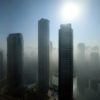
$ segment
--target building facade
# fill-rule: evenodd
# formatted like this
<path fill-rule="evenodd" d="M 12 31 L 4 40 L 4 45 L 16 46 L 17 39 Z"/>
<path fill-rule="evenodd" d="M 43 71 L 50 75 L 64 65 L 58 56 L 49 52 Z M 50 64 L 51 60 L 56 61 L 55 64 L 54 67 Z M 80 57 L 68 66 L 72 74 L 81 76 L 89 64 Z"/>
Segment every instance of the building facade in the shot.
<path fill-rule="evenodd" d="M 48 92 L 49 84 L 49 21 L 46 19 L 40 19 L 38 22 L 38 82 L 39 88 L 41 92 L 46 93 Z"/>
<path fill-rule="evenodd" d="M 65 24 L 67 25 L 62 25 L 60 26 L 59 35 L 59 100 L 73 100 L 73 29 L 71 28 L 71 24 Z"/>
<path fill-rule="evenodd" d="M 78 46 L 78 53 L 77 57 L 78 61 L 81 65 L 85 63 L 85 48 L 86 48 L 84 43 L 79 43 Z"/>
<path fill-rule="evenodd" d="M 21 33 L 13 33 L 15 34 L 10 34 L 7 39 L 7 78 L 9 86 L 14 86 L 14 87 L 22 85 L 23 81 L 22 83 L 23 79 L 22 81 L 23 69 L 23 37 Z"/>

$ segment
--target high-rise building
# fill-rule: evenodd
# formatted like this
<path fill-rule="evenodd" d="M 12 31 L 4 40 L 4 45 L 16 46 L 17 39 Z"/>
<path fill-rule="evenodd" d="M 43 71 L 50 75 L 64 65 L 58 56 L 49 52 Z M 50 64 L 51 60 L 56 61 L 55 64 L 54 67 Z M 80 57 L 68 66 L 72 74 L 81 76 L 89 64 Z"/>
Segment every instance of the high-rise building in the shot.
<path fill-rule="evenodd" d="M 41 92 L 46 93 L 48 92 L 49 84 L 49 20 L 45 19 L 40 19 L 38 22 L 38 80 L 39 88 Z"/>
<path fill-rule="evenodd" d="M 7 39 L 7 78 L 9 86 L 14 87 L 21 86 L 22 84 L 23 79 L 22 81 L 23 69 L 23 37 L 21 33 L 13 33 L 15 34 L 10 34 Z"/>
<path fill-rule="evenodd" d="M 3 53 L 4 52 L 0 51 L 0 79 L 1 81 L 4 77 L 4 71 L 3 66 L 4 68 L 3 63 Z"/>
<path fill-rule="evenodd" d="M 49 46 L 49 64 L 50 68 L 49 75 L 50 73 L 49 78 L 49 82 L 51 86 L 52 83 L 52 79 L 53 73 L 52 68 L 53 70 L 52 66 L 53 68 L 53 45 L 52 41 L 50 41 Z"/>
<path fill-rule="evenodd" d="M 77 59 L 79 63 L 80 65 L 81 63 L 81 65 L 85 63 L 85 44 L 83 43 L 79 43 L 78 46 L 78 52 Z"/>
<path fill-rule="evenodd" d="M 50 54 L 51 52 L 52 54 L 53 48 L 53 44 L 51 40 L 49 43 Z"/>
<path fill-rule="evenodd" d="M 97 52 L 91 52 L 91 62 L 94 67 L 99 66 L 100 63 L 99 62 L 100 58 L 99 60 L 99 53 Z"/>
<path fill-rule="evenodd" d="M 64 24 L 66 25 L 62 25 L 60 26 L 59 35 L 59 100 L 73 100 L 73 29 L 71 28 L 71 24 Z"/>
<path fill-rule="evenodd" d="M 76 57 L 77 61 L 76 63 L 77 65 L 77 69 L 76 67 L 78 76 L 81 76 L 82 79 L 83 75 L 85 77 L 86 76 L 87 78 L 86 72 L 89 72 L 85 70 L 87 69 L 88 71 L 88 67 L 87 64 L 88 66 L 87 61 L 85 56 L 86 54 L 86 47 L 84 43 L 79 43 L 77 47 L 77 52 L 78 50 L 77 55 L 77 59 Z M 79 77 L 78 80 L 79 81 L 80 80 L 81 81 Z M 85 71 L 85 75 L 84 73 Z M 79 84 L 78 86 L 80 86 Z M 79 82 L 79 83 L 80 83 L 81 82 Z M 81 85 L 82 85 L 82 84 L 81 83 Z"/>

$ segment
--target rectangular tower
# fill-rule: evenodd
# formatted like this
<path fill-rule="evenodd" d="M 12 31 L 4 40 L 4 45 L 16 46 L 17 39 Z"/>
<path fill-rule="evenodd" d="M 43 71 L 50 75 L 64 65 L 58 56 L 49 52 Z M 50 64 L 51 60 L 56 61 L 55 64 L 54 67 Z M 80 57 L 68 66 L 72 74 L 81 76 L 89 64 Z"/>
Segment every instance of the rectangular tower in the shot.
<path fill-rule="evenodd" d="M 46 93 L 48 92 L 49 84 L 49 20 L 45 19 L 40 19 L 38 22 L 38 78 L 39 88 L 41 92 Z"/>
<path fill-rule="evenodd" d="M 65 25 L 61 25 L 59 32 L 59 100 L 73 100 L 73 31 L 71 27 L 71 24 L 67 24 Z"/>
<path fill-rule="evenodd" d="M 22 72 L 23 68 L 23 37 L 21 33 L 13 33 L 15 34 L 10 34 L 7 39 L 7 66 L 8 64 L 7 69 L 7 76 L 8 84 L 11 86 L 18 86 L 22 85 L 22 80 L 23 70 Z"/>

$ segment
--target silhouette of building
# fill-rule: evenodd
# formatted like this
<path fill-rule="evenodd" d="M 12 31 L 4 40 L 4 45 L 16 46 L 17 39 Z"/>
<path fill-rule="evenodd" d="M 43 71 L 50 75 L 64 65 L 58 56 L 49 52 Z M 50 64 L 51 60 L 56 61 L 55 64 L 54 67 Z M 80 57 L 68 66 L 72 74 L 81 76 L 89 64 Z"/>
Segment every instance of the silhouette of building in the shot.
<path fill-rule="evenodd" d="M 95 51 L 91 52 L 90 56 L 91 60 L 91 70 L 90 68 L 91 72 L 92 79 L 96 80 L 96 78 L 97 80 L 100 75 L 100 62 L 99 53 L 97 52 L 93 52 Z"/>
<path fill-rule="evenodd" d="M 53 62 L 53 60 L 52 62 L 53 58 L 53 45 L 51 41 L 49 43 L 49 62 L 50 70 L 49 75 L 50 73 L 49 78 L 49 82 L 51 86 L 52 82 L 52 78 L 53 72 L 52 74 L 53 70 L 52 72 Z"/>
<path fill-rule="evenodd" d="M 87 73 L 88 68 L 87 64 L 85 60 L 85 53 L 86 49 L 85 51 L 86 48 L 84 43 L 79 43 L 77 47 L 77 74 L 78 78 L 77 79 L 78 89 L 80 93 L 83 93 L 86 88 L 88 88 L 88 80 L 87 75 L 88 71 Z M 86 69 L 87 69 L 87 70 L 86 71 Z"/>
<path fill-rule="evenodd" d="M 59 35 L 59 100 L 73 100 L 73 29 L 71 28 L 71 24 L 64 24 L 66 25 L 62 25 L 60 26 Z"/>
<path fill-rule="evenodd" d="M 23 79 L 22 81 L 23 69 L 23 37 L 21 33 L 13 33 L 15 34 L 10 34 L 7 39 L 7 78 L 9 86 L 13 87 L 14 86 L 15 87 L 23 85 L 22 84 Z"/>
<path fill-rule="evenodd" d="M 51 40 L 49 43 L 50 48 L 49 46 L 50 50 L 51 54 L 53 49 L 53 44 Z"/>
<path fill-rule="evenodd" d="M 99 66 L 99 59 L 100 61 L 99 57 L 99 53 L 97 52 L 91 52 L 91 62 L 94 67 Z"/>
<path fill-rule="evenodd" d="M 4 71 L 3 66 L 4 68 L 3 63 L 3 53 L 4 52 L 0 51 L 0 79 L 1 81 L 4 77 Z"/>
<path fill-rule="evenodd" d="M 77 54 L 78 58 L 77 56 L 78 62 L 82 65 L 84 62 L 85 64 L 85 44 L 83 43 L 79 43 L 78 46 L 78 56 Z"/>
<path fill-rule="evenodd" d="M 49 84 L 49 20 L 45 19 L 40 19 L 38 22 L 38 65 L 39 63 L 38 67 L 39 65 L 38 72 L 38 82 L 40 91 L 44 92 L 42 93 L 47 93 L 48 92 Z"/>

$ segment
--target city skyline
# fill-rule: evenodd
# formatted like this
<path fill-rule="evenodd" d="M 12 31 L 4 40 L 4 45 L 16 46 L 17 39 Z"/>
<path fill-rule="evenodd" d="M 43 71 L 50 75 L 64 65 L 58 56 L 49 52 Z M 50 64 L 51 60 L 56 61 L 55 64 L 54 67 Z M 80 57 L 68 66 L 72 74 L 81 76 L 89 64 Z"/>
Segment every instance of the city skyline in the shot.
<path fill-rule="evenodd" d="M 67 84 L 67 88 L 68 87 L 70 87 L 70 90 L 65 89 L 66 85 L 63 87 L 59 87 L 64 89 L 64 91 L 68 91 L 68 94 L 66 94 L 65 93 L 64 100 L 66 97 L 66 95 L 70 94 L 69 93 L 69 91 L 70 91 L 71 94 L 66 98 L 70 98 L 73 97 L 70 95 L 74 95 L 72 93 L 72 84 L 73 78 L 76 76 L 78 77 L 77 81 L 79 82 L 78 85 L 80 86 L 78 86 L 80 93 L 84 91 L 84 89 L 89 87 L 89 89 L 93 89 L 93 91 L 95 91 L 99 89 L 98 86 L 100 82 L 98 78 L 95 77 L 98 76 L 100 71 L 100 67 L 99 69 L 100 64 L 98 63 L 100 59 L 100 56 L 98 52 L 98 48 L 97 47 L 91 48 L 91 52 L 89 52 L 90 56 L 90 62 L 86 61 L 85 60 L 87 56 L 85 56 L 85 50 L 87 53 L 87 50 L 86 45 L 88 44 L 83 43 L 79 43 L 77 46 L 77 48 L 80 50 L 78 51 L 80 57 L 78 57 L 80 60 L 80 64 L 79 64 L 76 66 L 75 66 L 75 70 L 74 77 L 73 76 L 72 78 L 73 72 L 72 73 L 73 68 L 73 33 L 73 29 L 71 28 L 71 24 L 61 24 L 60 29 L 59 31 L 58 29 L 59 37 L 59 42 L 58 40 L 59 47 L 59 51 L 55 51 L 59 53 L 58 60 L 59 58 L 59 63 L 58 68 L 60 68 L 59 72 L 56 72 L 60 74 L 59 79 L 60 79 L 59 83 L 62 81 L 62 84 L 66 83 L 66 81 L 63 81 L 61 80 L 63 79 L 67 80 L 66 79 L 70 80 L 71 84 L 70 82 L 71 85 Z M 49 28 L 48 19 L 41 18 L 38 25 L 39 25 L 38 29 L 39 35 L 38 39 L 39 41 L 39 47 L 43 46 L 37 50 L 40 50 L 43 58 L 41 61 L 42 62 L 41 65 L 43 64 L 44 65 L 46 64 L 46 59 L 47 61 L 49 51 L 51 49 L 50 47 L 50 43 L 51 45 L 53 44 L 49 41 Z M 18 44 L 23 43 L 22 40 L 25 40 L 21 38 L 22 34 L 20 33 L 10 33 L 8 36 L 7 40 L 9 40 L 8 45 L 9 43 L 7 50 L 11 51 L 10 52 L 9 54 L 12 55 L 7 57 L 11 57 L 7 59 L 8 63 L 10 60 L 10 58 L 14 57 L 14 59 L 10 61 L 14 61 L 14 65 L 18 59 L 17 58 L 20 51 L 21 53 L 23 45 L 22 44 L 20 49 L 18 45 Z M 44 69 L 48 69 L 47 65 L 43 70 L 41 69 L 40 71 L 42 72 L 41 76 L 44 74 L 46 74 L 46 77 L 49 78 L 49 77 L 47 74 L 48 71 L 45 71 L 44 73 Z M 48 51 L 47 55 L 43 55 L 43 53 L 45 49 L 47 49 L 45 52 L 45 54 L 47 50 L 47 53 Z M 55 79 L 58 77 L 55 70 L 55 74 L 52 75 L 56 76 Z M 11 76 L 14 74 L 8 72 Z M 79 52 L 83 52 L 83 55 L 80 55 L 81 53 Z M 16 83 L 16 81 L 12 80 L 12 82 Z M 81 60 L 83 61 L 84 59 L 84 63 L 81 62 Z M 16 52 L 16 50 L 19 50 L 19 52 Z M 81 68 L 77 70 L 78 67 L 80 67 Z M 84 70 L 85 72 L 86 74 L 84 76 Z M 65 74 L 64 72 L 69 72 Z M 10 67 L 9 68 L 11 67 L 13 63 L 12 63 Z M 43 59 L 45 59 L 45 63 L 44 61 Z M 38 72 L 39 70 L 35 70 Z M 89 74 L 86 73 L 88 71 Z M 16 76 L 15 74 L 15 78 L 16 80 Z M 79 85 L 81 82 L 81 86 Z M 55 90 L 56 92 L 59 90 Z M 22 56 L 23 54 L 19 55 Z M 86 70 L 87 67 L 87 70 L 86 72 L 85 70 Z M 43 83 L 46 85 L 48 84 Z M 61 94 L 60 92 L 59 97 Z M 48 50 L 47 48 L 49 48 L 49 50 Z M 76 62 L 75 61 L 74 66 L 75 64 Z M 65 64 L 64 65 L 64 66 L 61 65 Z M 43 66 L 41 67 L 42 69 L 43 67 Z M 43 79 L 43 77 L 40 78 Z M 70 79 L 67 78 L 70 77 Z M 36 81 L 35 81 L 36 83 L 38 82 Z M 57 85 L 57 84 L 58 83 L 54 84 Z M 45 91 L 46 87 L 45 89 L 43 88 Z M 40 55 L 39 52 L 38 54 Z M 96 69 L 95 67 L 96 64 Z M 10 69 L 11 70 L 13 67 Z M 46 81 L 41 81 L 44 82 Z M 47 32 L 48 34 L 46 34 Z M 92 57 L 91 55 L 92 53 Z M 56 58 L 55 60 L 57 60 Z M 93 65 L 92 63 L 93 61 Z M 18 64 L 20 64 L 19 62 Z M 14 66 L 16 66 L 15 64 Z M 69 67 L 69 71 L 68 69 Z M 70 71 L 71 73 L 69 73 Z M 46 86 L 42 86 L 44 87 Z M 54 88 L 56 88 L 55 86 Z M 54 51 L 54 48 L 53 49 Z M 17 56 L 14 56 L 15 55 Z M 16 70 L 16 67 L 15 68 Z M 83 70 L 80 70 L 81 69 Z M 80 72 L 82 73 L 79 73 Z M 62 76 L 64 77 L 61 77 Z M 67 76 L 69 77 L 66 77 Z M 10 80 L 9 81 L 10 83 Z M 48 82 L 49 84 L 49 81 Z M 1 83 L 2 85 L 2 82 Z M 35 90 L 35 87 L 34 88 Z M 7 89 L 8 91 L 8 88 Z"/>
<path fill-rule="evenodd" d="M 67 100 L 65 99 L 74 100 L 100 100 L 100 43 L 100 0 L 41 0 L 0 0 L 0 70 L 1 68 L 0 75 L 0 99 L 7 96 L 13 98 L 13 97 L 19 100 L 28 100 L 32 99 L 39 100 Z"/>

